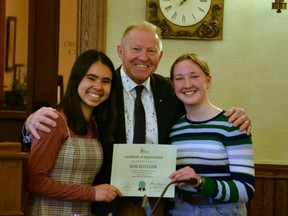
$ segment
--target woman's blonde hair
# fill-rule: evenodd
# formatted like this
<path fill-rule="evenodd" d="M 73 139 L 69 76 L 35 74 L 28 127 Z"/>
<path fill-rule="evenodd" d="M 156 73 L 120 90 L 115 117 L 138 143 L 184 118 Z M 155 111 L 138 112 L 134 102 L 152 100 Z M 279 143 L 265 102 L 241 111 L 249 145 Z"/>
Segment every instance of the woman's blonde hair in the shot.
<path fill-rule="evenodd" d="M 182 61 L 186 60 L 190 60 L 199 66 L 204 73 L 208 76 L 210 76 L 211 75 L 209 67 L 207 61 L 203 59 L 203 58 L 198 55 L 194 53 L 187 53 L 189 54 L 184 54 L 177 58 L 172 65 L 170 71 L 170 79 L 173 80 L 174 76 L 173 74 L 176 64 Z"/>

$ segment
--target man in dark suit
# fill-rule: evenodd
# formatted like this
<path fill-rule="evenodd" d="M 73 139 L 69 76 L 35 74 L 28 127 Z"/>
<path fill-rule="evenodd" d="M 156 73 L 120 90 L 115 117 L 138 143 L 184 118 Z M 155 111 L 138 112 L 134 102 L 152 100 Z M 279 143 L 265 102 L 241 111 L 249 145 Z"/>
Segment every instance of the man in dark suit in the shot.
<path fill-rule="evenodd" d="M 169 79 L 154 73 L 163 55 L 162 43 L 156 26 L 147 22 L 141 22 L 128 26 L 124 33 L 121 42 L 117 50 L 122 63 L 121 67 L 117 69 L 116 78 L 117 97 L 116 105 L 118 114 L 116 130 L 114 139 L 115 143 L 133 143 L 134 129 L 134 101 L 136 97 L 135 87 L 141 85 L 145 86 L 142 95 L 142 99 L 144 106 L 146 122 L 146 132 L 145 143 L 160 144 L 167 144 L 170 129 L 175 120 L 184 114 L 184 107 L 175 96 Z M 96 215 L 107 215 L 110 211 L 114 215 L 137 216 L 146 215 L 141 207 L 141 199 L 122 197 L 110 203 L 92 203 L 92 212 Z M 25 128 L 36 138 L 40 138 L 36 130 L 41 130 L 49 133 L 49 129 L 44 124 L 55 125 L 51 118 L 59 117 L 54 113 L 52 108 L 42 108 L 29 116 L 26 122 Z M 113 145 L 105 145 L 104 150 L 105 159 L 102 171 L 95 179 L 95 183 L 101 183 L 110 181 Z M 243 109 L 237 108 L 231 108 L 228 112 L 231 121 L 236 125 L 241 125 L 241 129 L 248 129 L 246 133 L 250 133 L 250 121 Z M 162 202 L 154 215 L 164 215 L 164 206 Z M 29 141 L 26 136 L 23 141 Z M 150 200 L 153 206 L 155 200 Z"/>
<path fill-rule="evenodd" d="M 144 93 L 142 93 L 142 99 L 144 106 L 146 120 L 146 137 L 145 142 L 155 144 L 168 144 L 169 131 L 172 125 L 178 118 L 184 114 L 184 105 L 177 99 L 175 95 L 169 79 L 154 73 L 160 61 L 163 54 L 162 47 L 162 43 L 158 34 L 156 26 L 146 22 L 141 22 L 129 26 L 124 33 L 120 44 L 117 49 L 119 57 L 122 61 L 122 66 L 117 69 L 115 77 L 116 81 L 116 90 L 117 94 L 116 98 L 117 116 L 117 129 L 115 133 L 115 143 L 133 143 L 133 136 L 135 132 L 133 130 L 134 112 L 135 86 L 144 85 Z M 123 197 L 107 205 L 109 210 L 115 206 L 120 206 L 119 215 L 142 215 L 143 213 L 141 206 L 142 198 L 129 198 Z M 112 160 L 112 154 L 106 154 L 108 159 L 105 164 L 108 166 L 104 169 L 108 172 L 105 176 L 110 176 L 110 171 Z M 98 203 L 93 203 L 93 212 L 101 215 L 105 215 L 103 212 L 99 213 L 99 210 L 104 208 Z M 157 209 L 156 215 L 163 215 L 164 209 L 163 201 Z M 149 199 L 153 207 L 157 199 Z M 119 205 L 112 205 L 115 203 Z"/>

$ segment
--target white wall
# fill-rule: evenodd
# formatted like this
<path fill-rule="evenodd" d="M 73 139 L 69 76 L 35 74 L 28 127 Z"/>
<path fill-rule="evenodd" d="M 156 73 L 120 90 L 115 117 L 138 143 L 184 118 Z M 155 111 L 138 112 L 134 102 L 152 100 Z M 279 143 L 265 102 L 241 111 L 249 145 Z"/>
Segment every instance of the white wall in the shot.
<path fill-rule="evenodd" d="M 208 60 L 213 77 L 213 86 L 211 94 L 212 102 L 225 109 L 232 106 L 243 107 L 247 112 L 252 120 L 255 157 L 255 162 L 259 163 L 282 164 L 288 164 L 288 135 L 287 131 L 288 125 L 288 78 L 287 74 L 288 42 L 288 10 L 279 14 L 271 8 L 272 0 L 226 0 L 224 7 L 224 21 L 223 40 L 219 41 L 173 40 L 169 39 L 163 40 L 164 48 L 164 55 L 158 68 L 157 73 L 168 76 L 170 67 L 174 59 L 181 54 L 188 52 L 195 52 Z M 133 1 L 129 0 L 108 0 L 108 21 L 107 44 L 107 54 L 113 61 L 116 67 L 121 64 L 116 52 L 116 48 L 120 40 L 125 27 L 132 22 L 145 20 L 146 12 L 146 1 L 142 0 Z"/>

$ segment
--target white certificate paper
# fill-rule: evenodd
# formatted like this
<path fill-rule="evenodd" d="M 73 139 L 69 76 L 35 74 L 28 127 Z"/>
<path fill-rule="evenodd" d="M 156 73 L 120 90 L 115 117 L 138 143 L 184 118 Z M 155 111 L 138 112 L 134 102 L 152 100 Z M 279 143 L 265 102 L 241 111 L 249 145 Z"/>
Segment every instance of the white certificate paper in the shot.
<path fill-rule="evenodd" d="M 143 197 L 145 194 L 149 197 L 160 197 L 160 196 L 167 185 L 171 182 L 169 176 L 176 168 L 176 153 L 177 151 L 176 146 L 169 145 L 147 144 L 115 144 L 114 146 L 112 167 L 111 180 L 111 184 L 117 187 L 121 192 L 123 196 Z M 174 197 L 175 186 L 171 185 L 167 190 L 163 197 Z"/>

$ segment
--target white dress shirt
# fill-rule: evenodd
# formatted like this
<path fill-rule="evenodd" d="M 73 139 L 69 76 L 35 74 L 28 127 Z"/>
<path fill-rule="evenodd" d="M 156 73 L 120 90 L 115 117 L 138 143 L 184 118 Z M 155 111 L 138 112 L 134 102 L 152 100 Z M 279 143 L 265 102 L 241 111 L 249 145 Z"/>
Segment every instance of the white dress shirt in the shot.
<path fill-rule="evenodd" d="M 123 91 L 124 107 L 125 117 L 126 135 L 127 143 L 133 143 L 134 129 L 134 103 L 136 96 L 136 91 L 134 88 L 138 85 L 128 77 L 121 66 L 121 78 L 123 86 Z M 158 144 L 158 133 L 157 118 L 154 103 L 153 95 L 152 90 L 150 84 L 150 77 L 145 83 L 141 84 L 146 88 L 143 89 L 142 96 L 142 102 L 144 107 L 146 120 L 146 143 L 151 144 Z"/>

